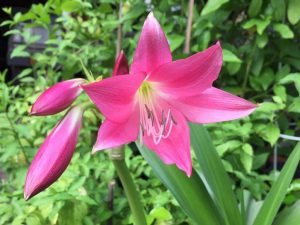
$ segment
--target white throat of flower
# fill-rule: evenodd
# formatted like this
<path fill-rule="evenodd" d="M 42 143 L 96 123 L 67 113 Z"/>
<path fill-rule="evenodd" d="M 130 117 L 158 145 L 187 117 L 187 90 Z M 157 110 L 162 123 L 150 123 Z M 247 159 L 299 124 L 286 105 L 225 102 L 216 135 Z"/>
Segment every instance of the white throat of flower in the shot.
<path fill-rule="evenodd" d="M 160 103 L 155 103 L 155 99 L 154 95 L 153 90 L 150 83 L 145 81 L 139 89 L 138 94 L 139 105 L 140 117 L 140 141 L 142 144 L 143 135 L 147 135 L 152 137 L 155 144 L 159 144 L 160 141 L 169 137 L 171 133 L 172 129 L 177 123 L 173 116 L 170 108 L 166 109 L 162 109 L 162 107 L 155 105 Z"/>

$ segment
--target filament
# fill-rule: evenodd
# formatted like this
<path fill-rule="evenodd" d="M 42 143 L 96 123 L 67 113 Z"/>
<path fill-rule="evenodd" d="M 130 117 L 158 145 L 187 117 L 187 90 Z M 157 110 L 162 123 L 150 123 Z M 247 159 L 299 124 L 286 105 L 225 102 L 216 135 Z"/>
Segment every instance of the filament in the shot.
<path fill-rule="evenodd" d="M 156 145 L 160 143 L 161 140 L 169 137 L 173 128 L 177 123 L 175 120 L 170 108 L 166 109 L 161 109 L 161 105 L 155 105 L 155 98 L 153 98 L 152 92 L 151 88 L 149 84 L 144 84 L 146 85 L 142 85 L 139 91 L 139 100 L 140 122 L 140 141 L 141 145 L 143 136 L 147 135 L 152 137 L 153 141 Z M 159 119 L 159 114 L 161 116 Z"/>

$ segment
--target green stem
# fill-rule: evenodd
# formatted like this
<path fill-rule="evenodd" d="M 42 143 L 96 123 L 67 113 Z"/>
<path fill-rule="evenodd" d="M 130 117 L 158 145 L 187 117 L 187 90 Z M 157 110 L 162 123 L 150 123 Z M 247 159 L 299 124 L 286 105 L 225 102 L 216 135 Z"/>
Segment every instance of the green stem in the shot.
<path fill-rule="evenodd" d="M 117 172 L 120 179 L 126 195 L 131 209 L 133 218 L 134 224 L 139 225 L 147 225 L 146 220 L 144 212 L 143 207 L 139 193 L 137 190 L 129 171 L 128 167 L 126 165 L 124 157 L 124 149 L 122 148 L 117 148 L 119 149 L 115 149 L 111 150 L 111 158 Z"/>
<path fill-rule="evenodd" d="M 253 58 L 256 50 L 256 47 L 255 42 L 249 57 L 248 60 L 246 67 L 245 75 L 244 80 L 242 86 L 242 92 L 241 97 L 244 97 L 246 91 L 246 87 L 247 85 L 250 72 L 251 67 L 253 62 Z"/>

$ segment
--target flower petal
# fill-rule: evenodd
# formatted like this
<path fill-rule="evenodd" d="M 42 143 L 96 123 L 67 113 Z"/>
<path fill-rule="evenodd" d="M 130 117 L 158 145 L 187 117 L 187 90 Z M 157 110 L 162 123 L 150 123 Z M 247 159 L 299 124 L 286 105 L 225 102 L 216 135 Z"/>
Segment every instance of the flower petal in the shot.
<path fill-rule="evenodd" d="M 114 68 L 112 74 L 112 76 L 118 75 L 129 74 L 129 67 L 127 59 L 123 51 L 121 51 L 116 60 Z"/>
<path fill-rule="evenodd" d="M 139 117 L 138 112 L 139 111 L 135 110 L 128 120 L 123 123 L 118 123 L 112 122 L 106 119 L 101 125 L 98 132 L 98 135 L 96 143 L 93 148 L 93 153 L 97 151 L 106 149 L 113 148 L 123 145 L 136 140 L 138 135 L 139 129 Z"/>
<path fill-rule="evenodd" d="M 149 81 L 157 82 L 157 87 L 163 92 L 170 95 L 179 96 L 190 96 L 194 95 L 199 94 L 206 89 L 211 87 L 213 83 L 217 78 L 221 69 L 222 63 L 222 50 L 219 42 L 206 50 L 193 55 L 185 59 L 178 60 L 161 66 L 150 74 Z"/>
<path fill-rule="evenodd" d="M 183 97 L 175 99 L 168 99 L 169 103 L 183 113 L 189 121 L 197 123 L 211 123 L 232 120 L 247 116 L 255 110 L 257 106 L 254 104 L 246 100 L 234 95 L 213 87 L 206 90 L 199 95 L 195 96 L 187 97 Z"/>
<path fill-rule="evenodd" d="M 43 116 L 55 114 L 60 112 L 69 107 L 82 91 L 80 85 L 86 82 L 84 79 L 78 78 L 79 79 L 74 79 L 60 82 L 52 86 L 45 91 L 41 94 L 33 105 L 31 111 L 30 115 Z"/>
<path fill-rule="evenodd" d="M 171 109 L 172 114 L 173 118 L 176 122 L 176 124 L 174 124 L 170 134 L 167 138 L 162 138 L 158 144 L 155 143 L 152 136 L 148 136 L 145 131 L 143 138 L 143 141 L 146 146 L 157 154 L 164 163 L 169 164 L 176 164 L 177 167 L 182 170 L 190 177 L 192 172 L 192 165 L 190 147 L 190 139 L 189 128 L 186 120 L 180 112 L 175 109 Z M 163 106 L 160 100 L 160 107 L 168 108 Z"/>
<path fill-rule="evenodd" d="M 85 85 L 81 85 L 84 90 L 106 118 L 113 122 L 121 123 L 126 121 L 132 113 L 136 104 L 136 93 L 141 84 L 145 77 L 145 74 L 139 73 L 141 74 L 128 75 L 116 76 L 105 79 L 101 81 L 96 82 Z"/>
<path fill-rule="evenodd" d="M 48 187 L 60 177 L 67 167 L 71 159 L 76 146 L 78 136 L 81 124 L 83 111 L 82 107 L 72 107 L 68 112 L 64 118 L 58 123 L 47 137 L 43 144 L 41 146 L 31 164 L 27 174 L 26 179 L 24 190 L 24 196 L 26 200 L 32 197 L 42 191 Z"/>
<path fill-rule="evenodd" d="M 172 57 L 168 43 L 164 33 L 159 23 L 153 15 L 152 11 L 148 16 L 144 23 L 144 24 L 138 44 L 134 55 L 133 62 L 131 66 L 131 73 L 136 74 L 134 73 L 142 72 L 149 73 L 159 66 L 163 64 L 168 63 L 172 61 Z"/>

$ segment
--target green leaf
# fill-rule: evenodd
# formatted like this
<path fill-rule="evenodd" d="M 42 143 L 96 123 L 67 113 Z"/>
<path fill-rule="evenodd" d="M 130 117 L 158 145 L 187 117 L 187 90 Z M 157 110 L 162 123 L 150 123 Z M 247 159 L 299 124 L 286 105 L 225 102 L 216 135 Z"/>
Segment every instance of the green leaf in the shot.
<path fill-rule="evenodd" d="M 287 95 L 285 87 L 281 85 L 276 85 L 274 88 L 274 92 L 276 96 L 279 96 L 282 101 L 285 102 L 287 98 Z"/>
<path fill-rule="evenodd" d="M 10 25 L 12 24 L 12 21 L 10 20 L 7 20 L 3 21 L 0 25 L 0 27 Z"/>
<path fill-rule="evenodd" d="M 146 8 L 146 4 L 144 3 L 139 3 L 141 4 L 137 4 L 132 8 L 128 12 L 124 13 L 123 17 L 121 19 L 122 22 L 127 21 L 125 20 L 135 19 L 137 18 L 145 12 Z"/>
<path fill-rule="evenodd" d="M 2 96 L 1 101 L 2 103 L 0 109 L 4 111 L 4 110 L 7 106 L 9 101 L 9 89 L 5 82 L 4 82 L 0 84 L 0 88 L 1 92 L 0 92 Z"/>
<path fill-rule="evenodd" d="M 30 55 L 26 50 L 26 46 L 24 45 L 20 45 L 16 47 L 12 52 L 10 56 L 11 58 L 18 57 L 29 57 Z"/>
<path fill-rule="evenodd" d="M 271 225 L 282 202 L 285 196 L 289 185 L 293 177 L 300 159 L 300 143 L 298 143 L 290 155 L 278 177 L 274 184 L 272 186 L 262 206 L 260 211 L 255 219 L 254 225 Z"/>
<path fill-rule="evenodd" d="M 300 220 L 300 213 L 299 215 L 300 207 L 300 200 L 298 200 L 295 204 L 291 206 L 286 208 L 278 214 L 278 215 L 275 221 L 274 225 L 298 225 Z"/>
<path fill-rule="evenodd" d="M 218 155 L 222 157 L 223 155 L 229 151 L 231 151 L 236 150 L 236 149 L 241 147 L 242 144 L 243 143 L 237 140 L 229 140 L 222 144 L 218 145 L 216 149 L 218 153 Z"/>
<path fill-rule="evenodd" d="M 191 134 L 191 143 L 196 154 L 196 156 L 201 168 L 201 170 L 214 196 L 219 209 L 225 220 L 227 224 L 234 225 L 238 225 L 242 224 L 242 218 L 238 208 L 238 204 L 232 189 L 232 183 L 229 178 L 226 172 L 221 160 L 212 143 L 208 133 L 204 127 L 200 125 L 190 124 Z"/>
<path fill-rule="evenodd" d="M 257 32 L 258 34 L 262 35 L 264 31 L 270 23 L 271 22 L 270 18 L 265 18 L 267 19 L 251 19 L 246 22 L 247 23 L 244 23 L 242 27 L 245 29 L 248 29 L 253 27 L 256 26 Z"/>
<path fill-rule="evenodd" d="M 271 0 L 271 4 L 273 8 L 273 12 L 274 18 L 276 21 L 282 21 L 284 19 L 286 10 L 286 6 L 285 1 L 281 0 Z"/>
<path fill-rule="evenodd" d="M 300 113 L 300 97 L 296 97 L 298 98 L 293 99 L 292 103 L 289 105 L 288 110 L 290 112 Z"/>
<path fill-rule="evenodd" d="M 294 82 L 294 84 L 299 94 L 300 94 L 300 73 L 292 73 L 290 74 L 289 74 L 283 78 L 279 81 L 279 84 L 288 84 Z"/>
<path fill-rule="evenodd" d="M 243 165 L 245 169 L 249 174 L 252 168 L 253 160 L 253 151 L 252 146 L 248 144 L 244 144 L 242 147 L 242 153 L 240 154 L 240 158 Z"/>
<path fill-rule="evenodd" d="M 268 142 L 273 146 L 276 142 L 278 139 L 280 134 L 280 130 L 279 129 L 276 125 L 272 124 L 266 124 L 268 125 L 263 124 L 259 124 L 254 127 L 259 136 L 261 136 L 264 140 Z"/>
<path fill-rule="evenodd" d="M 226 67 L 228 71 L 228 72 L 230 75 L 234 75 L 234 74 L 238 73 L 241 67 L 241 63 L 234 63 L 228 62 L 226 65 Z"/>
<path fill-rule="evenodd" d="M 289 27 L 288 25 L 278 23 L 273 25 L 274 30 L 278 32 L 282 38 L 287 39 L 293 38 L 294 37 L 294 33 L 293 32 Z"/>
<path fill-rule="evenodd" d="M 185 39 L 184 36 L 173 34 L 172 35 L 168 35 L 168 37 L 170 41 L 170 47 L 172 52 L 178 48 L 183 43 Z"/>
<path fill-rule="evenodd" d="M 288 7 L 287 14 L 289 22 L 294 25 L 295 24 L 300 20 L 300 15 L 299 11 L 300 7 L 300 1 L 298 0 L 289 0 L 288 3 Z"/>
<path fill-rule="evenodd" d="M 64 206 L 61 209 L 59 213 L 58 220 L 58 224 L 63 225 L 81 225 L 82 223 L 83 218 L 86 216 L 87 212 L 87 208 L 86 204 L 77 200 L 73 200 L 75 201 L 66 201 Z"/>
<path fill-rule="evenodd" d="M 258 51 L 254 54 L 253 58 L 253 62 L 251 68 L 251 72 L 258 77 L 261 72 L 262 69 L 264 64 L 264 55 L 259 53 Z M 261 87 L 261 84 L 260 85 Z"/>
<path fill-rule="evenodd" d="M 268 36 L 264 33 L 261 35 L 257 35 L 256 37 L 256 41 L 259 48 L 264 48 L 268 42 Z"/>
<path fill-rule="evenodd" d="M 162 221 L 171 220 L 172 218 L 172 216 L 168 210 L 163 207 L 158 207 L 151 210 L 151 211 L 147 219 L 147 223 L 150 224 L 152 224 L 155 219 L 157 224 L 158 223 L 160 223 L 156 221 Z"/>
<path fill-rule="evenodd" d="M 16 34 L 20 34 L 21 32 L 21 31 L 17 29 L 14 29 L 10 30 L 4 33 L 3 36 L 6 36 Z"/>
<path fill-rule="evenodd" d="M 82 7 L 82 3 L 78 1 L 72 0 L 74 1 L 65 1 L 61 6 L 62 10 L 65 11 L 70 12 L 74 12 L 79 11 Z"/>
<path fill-rule="evenodd" d="M 2 10 L 9 15 L 11 15 L 12 11 L 12 8 L 10 7 L 3 7 Z"/>
<path fill-rule="evenodd" d="M 249 17 L 254 17 L 258 15 L 261 9 L 262 4 L 262 0 L 252 0 L 249 7 L 248 12 L 248 14 L 251 16 Z"/>
<path fill-rule="evenodd" d="M 223 56 L 223 61 L 226 62 L 232 62 L 241 63 L 241 61 L 234 53 L 229 50 L 225 49 L 222 50 Z"/>
<path fill-rule="evenodd" d="M 247 225 L 249 225 L 253 224 L 253 222 L 263 202 L 261 201 L 257 201 L 252 197 L 251 193 L 247 190 L 243 190 L 241 194 L 243 199 L 244 205 L 243 209 L 245 214 L 245 220 Z"/>
<path fill-rule="evenodd" d="M 266 162 L 269 156 L 269 152 L 265 152 L 261 153 L 257 153 L 259 154 L 256 153 L 254 156 L 253 163 L 253 168 L 254 170 L 258 169 L 262 166 L 265 165 Z"/>
<path fill-rule="evenodd" d="M 89 71 L 88 70 L 81 59 L 80 58 L 80 62 L 85 75 L 87 79 L 91 82 L 93 82 L 95 80 L 92 73 Z"/>
<path fill-rule="evenodd" d="M 208 0 L 208 1 L 204 7 L 201 13 L 202 16 L 209 14 L 215 11 L 220 8 L 223 4 L 227 3 L 230 0 Z"/>
<path fill-rule="evenodd" d="M 17 76 L 18 79 L 25 77 L 32 73 L 32 69 L 31 68 L 27 68 L 23 70 L 22 69 L 22 73 L 21 71 Z"/>
<path fill-rule="evenodd" d="M 158 158 L 154 152 L 137 143 L 136 145 L 143 156 L 145 158 L 152 168 L 157 177 L 162 181 L 171 192 L 174 196 L 186 214 L 191 218 L 197 223 L 208 224 L 212 225 L 215 224 L 223 224 L 223 222 L 216 207 L 205 186 L 201 179 L 199 177 L 196 171 L 193 170 L 192 175 L 190 178 L 186 176 L 186 174 L 173 165 L 166 165 Z"/>

